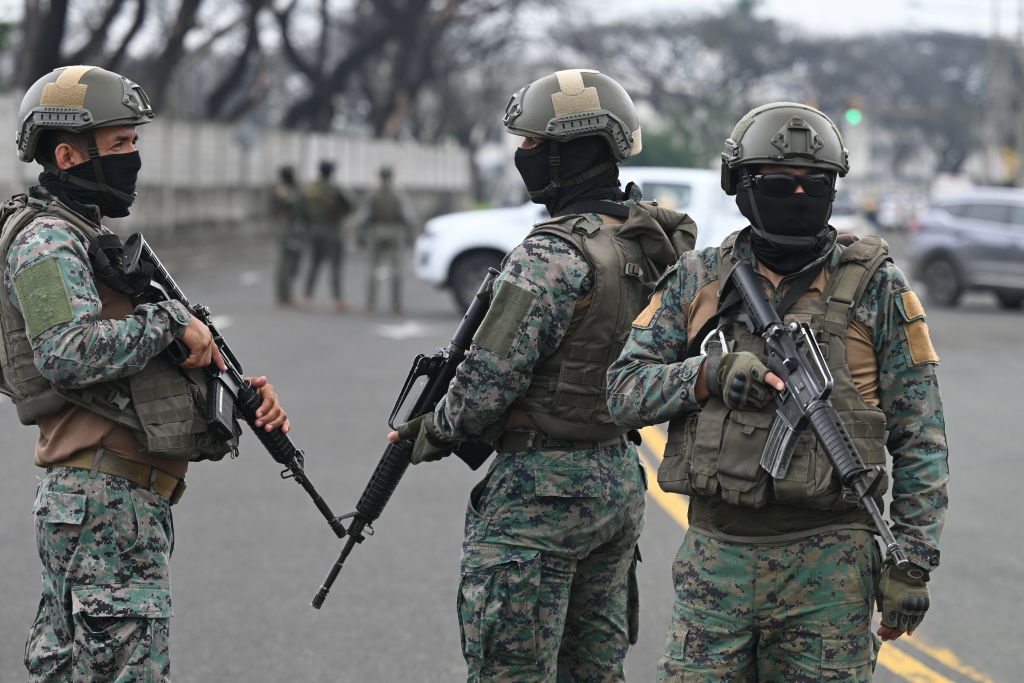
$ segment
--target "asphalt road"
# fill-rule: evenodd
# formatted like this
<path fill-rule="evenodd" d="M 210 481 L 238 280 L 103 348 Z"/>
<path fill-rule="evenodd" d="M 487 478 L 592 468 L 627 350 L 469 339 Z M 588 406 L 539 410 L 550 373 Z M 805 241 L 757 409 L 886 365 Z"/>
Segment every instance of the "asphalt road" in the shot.
<path fill-rule="evenodd" d="M 280 469 L 248 434 L 239 459 L 193 465 L 187 493 L 175 510 L 176 544 L 173 565 L 172 671 L 178 683 L 310 681 L 395 682 L 444 682 L 464 680 L 455 605 L 464 503 L 478 475 L 453 459 L 411 468 L 369 539 L 355 548 L 322 610 L 311 609 L 310 602 L 341 546 L 302 489 L 279 476 Z M 1020 424 L 1024 314 L 1000 311 L 988 297 L 976 296 L 954 311 L 929 310 L 934 342 L 944 361 L 941 371 L 952 465 L 951 508 L 943 540 L 943 563 L 932 579 L 933 607 L 919 633 L 907 642 L 884 646 L 876 678 L 880 681 L 1020 681 L 1024 662 L 1019 646 L 1020 604 L 1024 603 L 1021 515 L 1022 438 L 1014 432 Z M 250 374 L 269 374 L 293 418 L 292 438 L 306 453 L 307 473 L 337 514 L 351 511 L 383 449 L 387 416 L 414 356 L 445 344 L 459 320 L 447 295 L 406 279 L 407 316 L 331 313 L 323 290 L 313 311 L 280 310 L 271 305 L 271 246 L 253 243 L 240 250 L 204 249 L 202 260 L 185 261 L 181 244 L 165 249 L 165 259 L 184 291 L 214 308 L 224 334 Z M 35 612 L 39 582 L 31 513 L 37 470 L 30 462 L 35 432 L 18 424 L 12 405 L 0 404 L 6 468 L 0 480 L 0 592 L 0 682 L 25 680 L 21 662 L 25 632 Z M 669 567 L 684 531 L 674 516 L 683 498 L 651 495 L 642 547 L 640 641 L 627 658 L 627 681 L 652 681 L 673 605 Z M 361 309 L 365 269 L 353 262 L 346 277 L 350 301 Z M 653 464 L 659 456 L 649 448 L 645 455 Z"/>

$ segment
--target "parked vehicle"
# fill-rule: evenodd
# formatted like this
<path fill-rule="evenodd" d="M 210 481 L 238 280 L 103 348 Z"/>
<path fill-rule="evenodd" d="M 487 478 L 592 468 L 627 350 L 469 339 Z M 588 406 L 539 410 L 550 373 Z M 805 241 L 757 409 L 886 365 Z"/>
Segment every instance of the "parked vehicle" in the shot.
<path fill-rule="evenodd" d="M 437 216 L 427 221 L 423 232 L 417 239 L 414 252 L 414 268 L 417 278 L 450 289 L 459 311 L 467 309 L 488 267 L 498 267 L 505 254 L 521 242 L 534 224 L 549 217 L 544 206 L 528 202 L 520 206 L 453 213 Z M 748 224 L 735 206 L 734 200 L 722 191 L 718 170 L 662 167 L 639 167 L 623 166 L 619 173 L 623 184 L 632 181 L 640 185 L 645 200 L 656 200 L 661 206 L 689 213 L 698 225 L 698 248 L 718 245 L 725 236 Z"/>
<path fill-rule="evenodd" d="M 969 190 L 935 196 L 929 207 L 911 227 L 911 234 L 908 244 L 913 274 L 923 285 L 929 302 L 945 306 L 955 306 L 965 291 L 972 290 L 988 290 L 995 294 L 1002 308 L 1019 309 L 1024 305 L 1024 190 L 1012 188 L 977 187 Z"/>

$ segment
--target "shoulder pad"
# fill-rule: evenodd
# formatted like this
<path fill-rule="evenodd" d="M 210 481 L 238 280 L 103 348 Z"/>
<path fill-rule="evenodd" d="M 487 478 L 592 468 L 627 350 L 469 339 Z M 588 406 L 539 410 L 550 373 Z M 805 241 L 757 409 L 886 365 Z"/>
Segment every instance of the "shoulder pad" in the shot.
<path fill-rule="evenodd" d="M 876 235 L 868 235 L 859 239 L 855 237 L 849 239 L 846 235 L 836 240 L 842 248 L 842 254 L 840 262 L 867 262 L 881 257 L 883 258 L 889 254 L 889 248 L 887 242 L 882 238 Z"/>
<path fill-rule="evenodd" d="M 602 224 L 590 220 L 584 215 L 572 214 L 548 219 L 535 224 L 529 235 L 545 233 L 563 236 L 576 232 L 590 236 L 599 230 Z"/>

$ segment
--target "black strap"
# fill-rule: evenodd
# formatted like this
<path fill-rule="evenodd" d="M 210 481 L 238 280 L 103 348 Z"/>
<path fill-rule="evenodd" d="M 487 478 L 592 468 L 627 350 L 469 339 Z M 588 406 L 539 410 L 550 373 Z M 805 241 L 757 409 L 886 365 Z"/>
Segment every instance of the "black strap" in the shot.
<path fill-rule="evenodd" d="M 595 213 L 613 216 L 625 219 L 629 217 L 630 208 L 620 203 L 606 200 L 583 200 L 567 207 L 560 213 L 563 215 L 569 215 L 589 213 Z"/>
<path fill-rule="evenodd" d="M 798 300 L 809 290 L 811 285 L 823 267 L 823 261 L 819 261 L 816 265 L 803 272 L 794 279 L 776 309 L 781 320 L 785 315 L 795 303 Z"/>

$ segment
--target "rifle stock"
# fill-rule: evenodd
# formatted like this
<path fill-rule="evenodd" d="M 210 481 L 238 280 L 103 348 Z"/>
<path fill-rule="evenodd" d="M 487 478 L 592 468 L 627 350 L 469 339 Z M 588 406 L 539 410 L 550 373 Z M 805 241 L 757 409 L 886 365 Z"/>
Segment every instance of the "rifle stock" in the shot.
<path fill-rule="evenodd" d="M 415 359 L 388 421 L 390 428 L 396 429 L 395 419 L 417 379 L 425 376 L 426 382 L 406 415 L 405 422 L 433 411 L 447 389 L 489 307 L 491 286 L 498 272 L 491 268 L 478 290 L 448 346 L 431 356 L 420 354 Z M 345 545 L 321 587 L 312 601 L 312 606 L 317 609 L 321 607 L 353 547 L 365 539 L 364 530 L 377 520 L 409 467 L 413 444 L 413 440 L 405 440 L 388 444 L 357 503 L 355 512 L 345 515 L 344 519 L 351 518 Z M 480 467 L 490 455 L 491 447 L 468 441 L 451 451 L 473 469 Z"/>
<path fill-rule="evenodd" d="M 828 457 L 842 485 L 853 492 L 862 508 L 868 513 L 894 564 L 903 568 L 909 563 L 902 548 L 892 534 L 873 498 L 880 469 L 866 466 L 840 417 L 828 399 L 832 386 L 832 375 L 807 323 L 784 324 L 760 283 L 749 260 L 739 261 L 731 271 L 723 288 L 736 287 L 745 306 L 752 331 L 764 339 L 768 356 L 767 367 L 785 382 L 785 390 L 774 392 L 778 411 L 760 464 L 775 478 L 784 476 L 796 437 L 802 429 L 809 425 Z"/>

